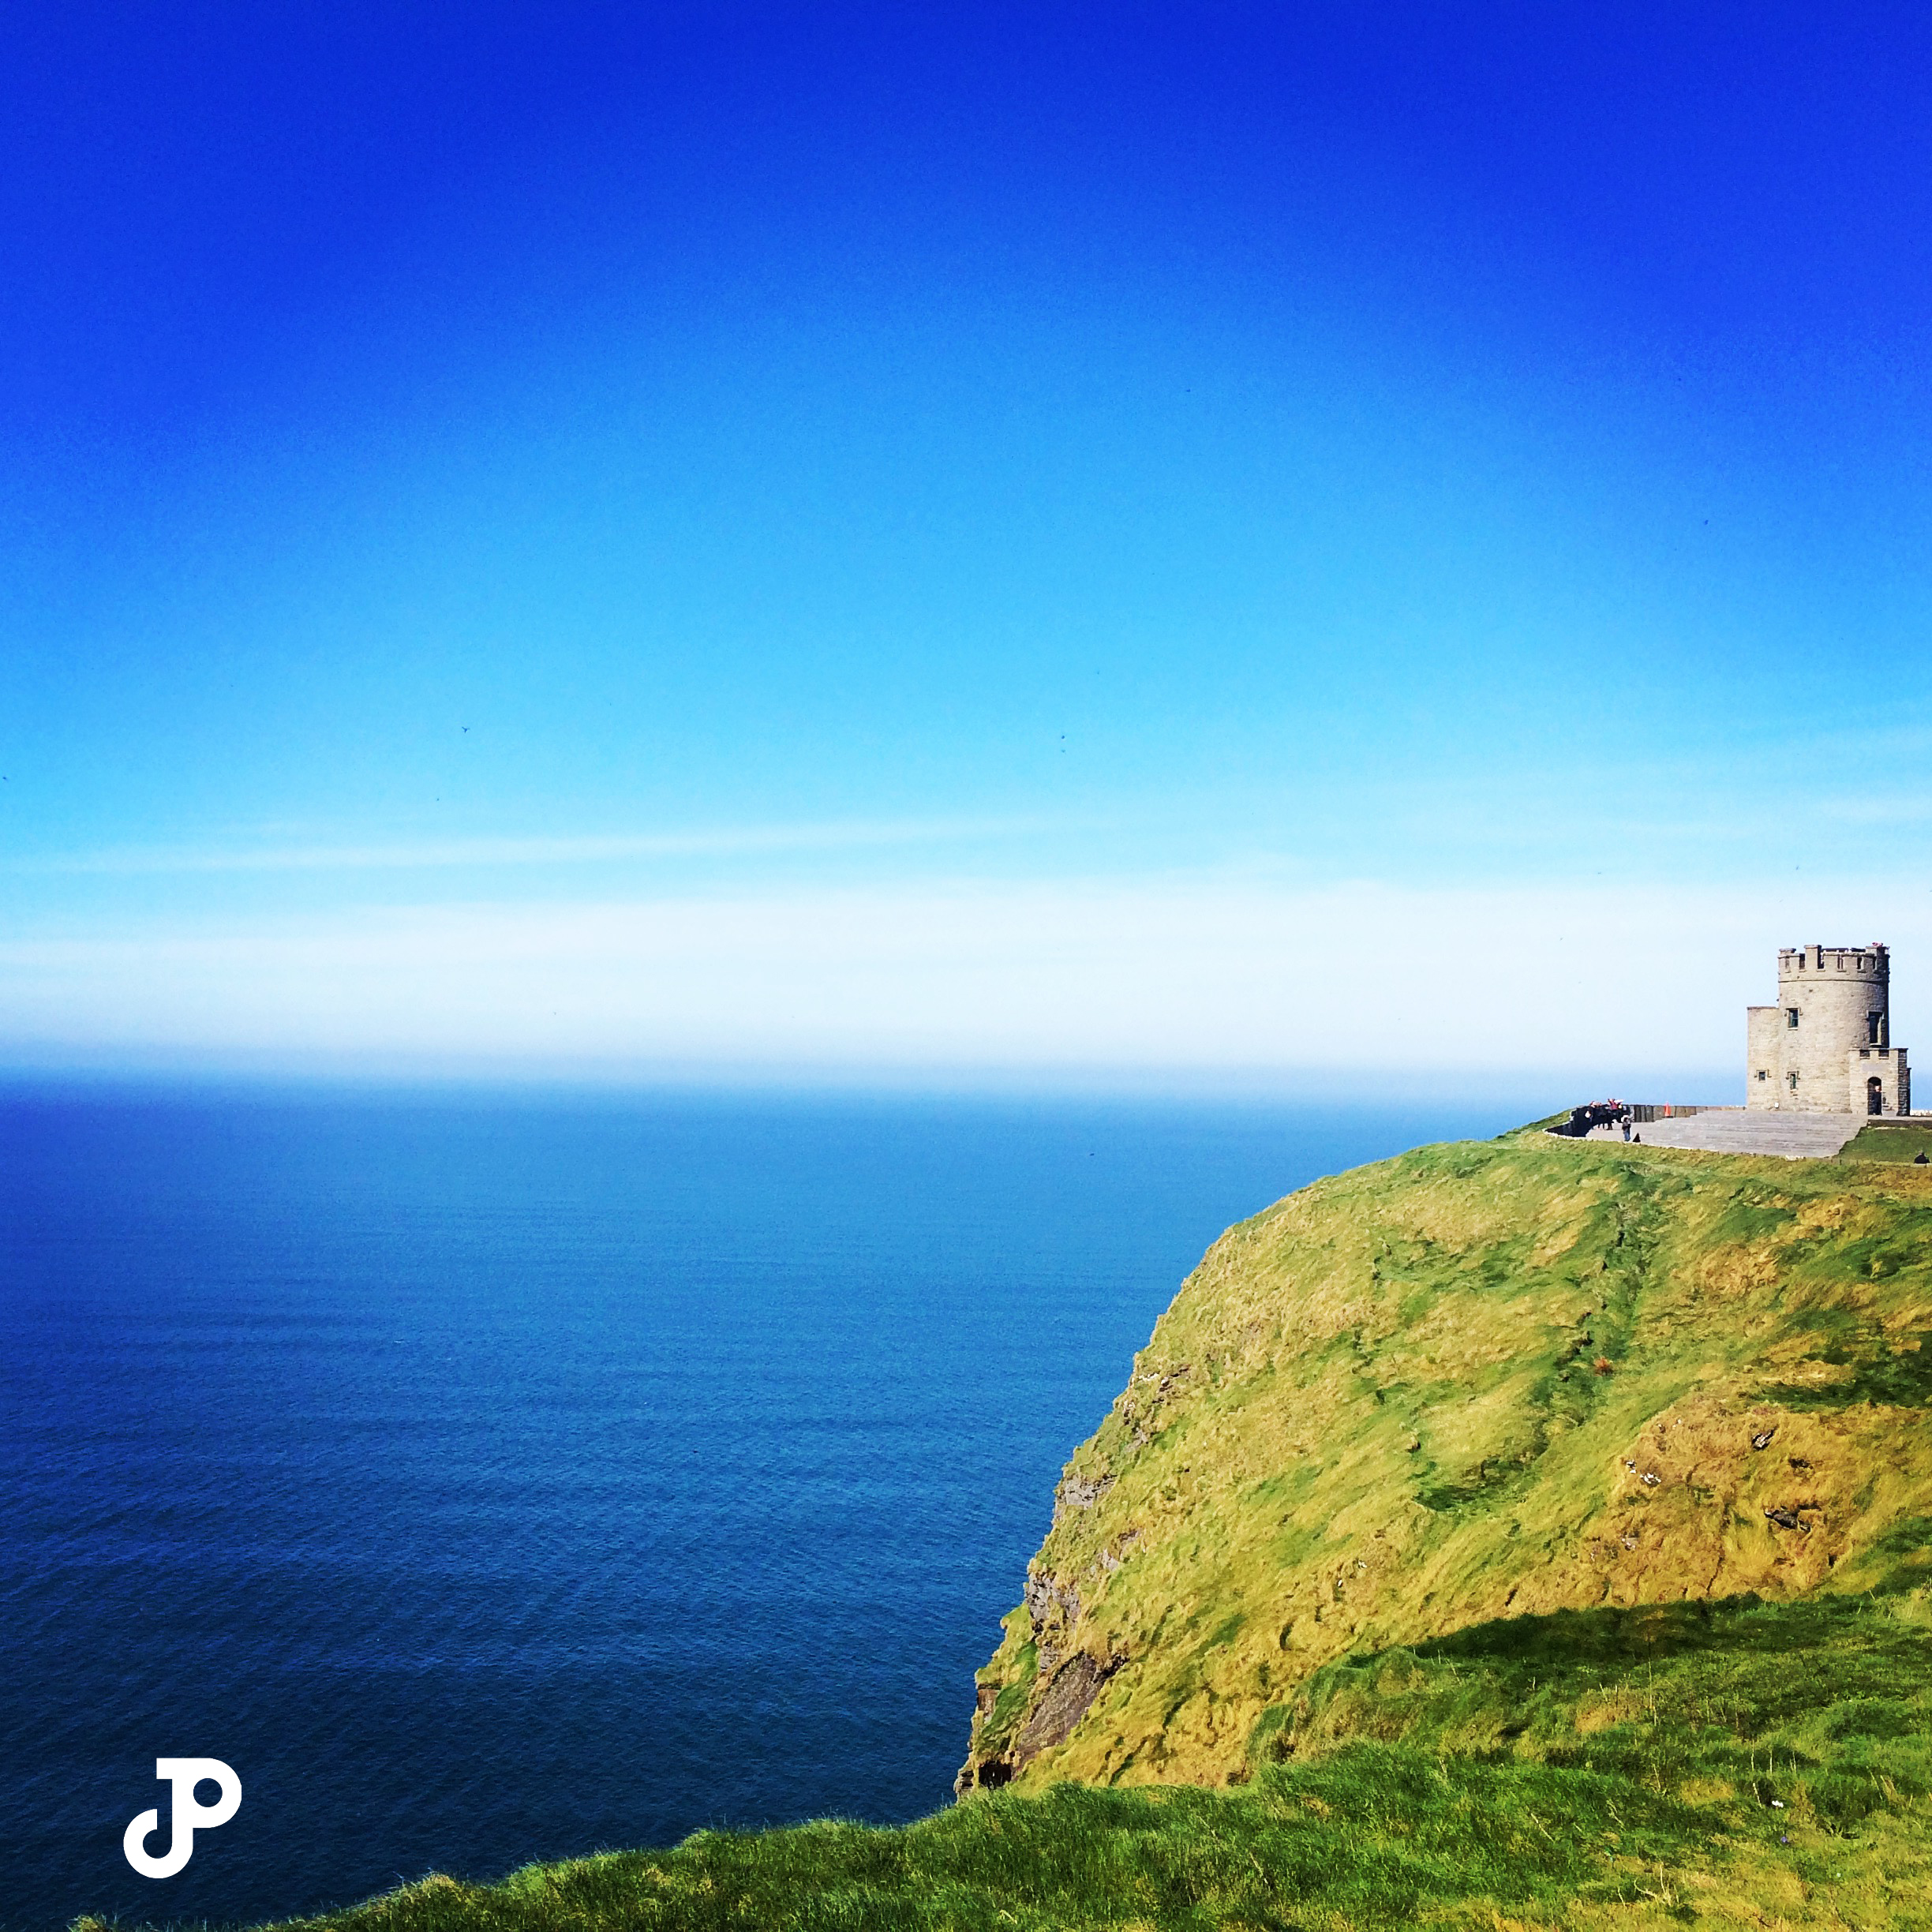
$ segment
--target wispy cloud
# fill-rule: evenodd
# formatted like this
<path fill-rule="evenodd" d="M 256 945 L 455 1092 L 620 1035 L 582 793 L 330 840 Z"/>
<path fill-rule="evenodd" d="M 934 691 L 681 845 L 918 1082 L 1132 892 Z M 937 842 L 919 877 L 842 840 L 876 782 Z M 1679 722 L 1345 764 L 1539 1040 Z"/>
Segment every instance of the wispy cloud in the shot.
<path fill-rule="evenodd" d="M 1844 885 L 1768 903 L 1758 891 L 1670 888 L 1425 889 L 1363 883 L 1318 888 L 1170 879 L 780 891 L 598 901 L 412 905 L 275 919 L 164 921 L 0 943 L 0 1054 L 166 1049 L 189 1056 L 340 1054 L 377 1064 L 444 1057 L 498 1065 L 732 1064 L 1339 1069 L 1375 1091 L 1412 1073 L 1447 1068 L 1741 1065 L 1743 1004 L 1767 994 L 1777 942 L 1881 931 L 1900 949 L 1899 1031 L 1908 1039 L 1920 974 L 1932 983 L 1932 910 L 1898 907 L 1887 889 Z"/>

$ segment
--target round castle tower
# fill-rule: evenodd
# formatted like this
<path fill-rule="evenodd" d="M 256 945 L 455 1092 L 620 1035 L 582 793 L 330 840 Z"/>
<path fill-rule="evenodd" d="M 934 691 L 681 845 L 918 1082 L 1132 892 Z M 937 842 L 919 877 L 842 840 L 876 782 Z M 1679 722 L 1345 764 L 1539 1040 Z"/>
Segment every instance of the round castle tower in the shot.
<path fill-rule="evenodd" d="M 1747 1106 L 1782 1110 L 1894 1115 L 1911 1110 L 1906 1050 L 1892 1046 L 1889 1031 L 1888 948 L 1875 944 L 1862 949 L 1817 945 L 1780 950 L 1777 1006 L 1748 1008 Z"/>

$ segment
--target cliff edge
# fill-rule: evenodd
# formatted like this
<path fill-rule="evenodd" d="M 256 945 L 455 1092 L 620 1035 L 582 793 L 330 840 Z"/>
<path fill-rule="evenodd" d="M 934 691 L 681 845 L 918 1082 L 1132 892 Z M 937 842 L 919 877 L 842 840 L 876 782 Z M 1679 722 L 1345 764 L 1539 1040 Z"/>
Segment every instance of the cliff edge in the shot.
<path fill-rule="evenodd" d="M 1241 1783 L 1265 1758 L 1301 1685 L 1325 1664 L 1529 1613 L 1758 1596 L 1769 1600 L 1925 1582 L 1932 1548 L 1932 1170 L 1852 1163 L 1799 1163 L 1614 1144 L 1562 1144 L 1529 1129 L 1492 1143 L 1440 1144 L 1316 1183 L 1226 1233 L 1180 1289 L 1104 1422 L 1066 1465 L 1047 1534 L 979 1690 L 962 1791 L 1013 1784 Z"/>

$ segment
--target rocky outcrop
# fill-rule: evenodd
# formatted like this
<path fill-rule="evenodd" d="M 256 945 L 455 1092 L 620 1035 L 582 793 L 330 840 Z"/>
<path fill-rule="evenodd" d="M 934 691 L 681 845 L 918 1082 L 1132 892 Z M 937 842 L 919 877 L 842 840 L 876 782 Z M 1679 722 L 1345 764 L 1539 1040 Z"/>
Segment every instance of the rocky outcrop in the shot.
<path fill-rule="evenodd" d="M 1112 1485 L 1114 1479 L 1110 1473 L 1088 1476 L 1069 1471 L 1056 1489 L 1052 1520 L 1057 1525 L 1069 1511 L 1091 1509 Z"/>
<path fill-rule="evenodd" d="M 1076 1653 L 1054 1672 L 1020 1732 L 1016 1756 L 1022 1766 L 1041 1750 L 1063 1743 L 1091 1705 L 1101 1686 L 1123 1660 L 1099 1660 L 1084 1653 Z"/>

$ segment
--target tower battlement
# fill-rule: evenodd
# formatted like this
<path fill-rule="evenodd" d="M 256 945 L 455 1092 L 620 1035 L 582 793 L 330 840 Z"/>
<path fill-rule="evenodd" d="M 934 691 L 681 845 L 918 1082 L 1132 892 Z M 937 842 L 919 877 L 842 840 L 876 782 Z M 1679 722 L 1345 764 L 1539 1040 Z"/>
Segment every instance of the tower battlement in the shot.
<path fill-rule="evenodd" d="M 1864 947 L 1837 947 L 1819 945 L 1803 947 L 1780 949 L 1777 973 L 1780 982 L 1788 979 L 1813 979 L 1825 975 L 1880 981 L 1889 980 L 1889 948 L 1876 944 Z"/>

